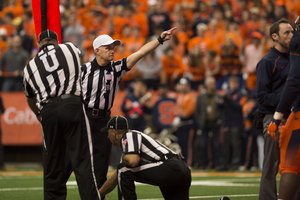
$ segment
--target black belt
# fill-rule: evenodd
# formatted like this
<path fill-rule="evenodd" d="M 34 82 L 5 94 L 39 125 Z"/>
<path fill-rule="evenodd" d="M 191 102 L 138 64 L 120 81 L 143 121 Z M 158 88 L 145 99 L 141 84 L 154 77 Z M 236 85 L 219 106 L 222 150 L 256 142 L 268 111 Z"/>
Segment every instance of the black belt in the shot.
<path fill-rule="evenodd" d="M 168 154 L 164 155 L 163 161 L 164 160 L 175 159 L 184 160 L 184 157 L 182 155 L 174 154 Z"/>
<path fill-rule="evenodd" d="M 83 99 L 79 96 L 78 96 L 70 94 L 63 94 L 65 95 L 61 95 L 50 99 L 48 103 L 53 102 L 60 100 L 67 99 L 76 99 L 81 101 Z"/>
<path fill-rule="evenodd" d="M 103 117 L 111 115 L 110 114 L 110 110 L 103 110 L 92 108 L 86 108 L 86 111 L 89 112 L 94 116 L 103 116 Z"/>

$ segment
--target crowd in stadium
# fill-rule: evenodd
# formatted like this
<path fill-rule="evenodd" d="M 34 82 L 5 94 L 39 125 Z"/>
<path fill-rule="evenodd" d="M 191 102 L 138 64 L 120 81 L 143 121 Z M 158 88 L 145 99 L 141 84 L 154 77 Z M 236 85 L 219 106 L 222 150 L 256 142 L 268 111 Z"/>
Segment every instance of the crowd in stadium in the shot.
<path fill-rule="evenodd" d="M 94 59 L 93 41 L 98 35 L 107 34 L 113 38 L 121 40 L 122 44 L 115 49 L 115 61 L 134 53 L 147 42 L 158 37 L 160 33 L 173 27 L 177 27 L 170 41 L 166 42 L 140 61 L 136 65 L 121 81 L 120 90 L 128 92 L 121 109 L 128 120 L 132 129 L 143 131 L 148 127 L 152 127 L 152 132 L 160 133 L 165 128 L 172 129 L 177 138 L 183 154 L 189 166 L 199 169 L 234 170 L 243 170 L 247 169 L 258 170 L 262 167 L 263 146 L 262 130 L 258 130 L 252 127 L 252 113 L 256 107 L 255 95 L 256 75 L 256 66 L 259 61 L 270 49 L 274 44 L 269 34 L 269 28 L 272 23 L 282 18 L 288 18 L 292 23 L 300 13 L 300 2 L 295 0 L 136 0 L 60 0 L 61 28 L 62 42 L 73 42 L 82 52 L 82 61 L 87 62 Z M 38 52 L 31 4 L 31 0 L 2 0 L 0 4 L 0 64 L 1 92 L 16 91 L 22 91 L 22 71 L 25 65 Z M 166 100 L 171 103 L 169 109 L 162 110 L 160 106 Z M 158 96 L 157 100 L 153 103 L 151 92 L 155 92 Z M 133 108 L 127 102 L 139 102 Z M 203 105 L 203 95 L 208 99 L 207 104 Z M 117 164 L 112 161 L 112 165 Z"/>

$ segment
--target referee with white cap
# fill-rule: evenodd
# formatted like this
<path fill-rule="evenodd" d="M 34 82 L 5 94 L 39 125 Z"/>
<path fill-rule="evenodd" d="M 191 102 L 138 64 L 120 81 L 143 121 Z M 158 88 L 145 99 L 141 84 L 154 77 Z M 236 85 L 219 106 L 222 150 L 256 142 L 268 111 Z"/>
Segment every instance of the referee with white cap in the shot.
<path fill-rule="evenodd" d="M 114 40 L 108 35 L 100 35 L 94 40 L 93 45 L 95 56 L 94 60 L 83 65 L 82 66 L 82 80 L 83 98 L 86 106 L 87 114 L 91 126 L 94 148 L 94 161 L 95 171 L 98 187 L 99 189 L 106 180 L 106 178 L 109 162 L 111 147 L 111 142 L 107 139 L 108 133 L 107 131 L 101 132 L 101 128 L 105 127 L 110 118 L 110 110 L 112 107 L 117 89 L 121 80 L 130 69 L 142 58 L 156 48 L 165 41 L 170 40 L 173 32 L 177 28 L 175 27 L 162 33 L 158 38 L 144 45 L 141 49 L 127 57 L 114 62 L 114 48 L 122 43 L 120 40 Z"/>
<path fill-rule="evenodd" d="M 118 185 L 118 200 L 137 200 L 134 181 L 138 182 L 159 186 L 165 200 L 189 200 L 189 190 L 191 182 L 191 173 L 187 164 L 183 161 L 182 157 L 176 154 L 170 149 L 147 135 L 141 132 L 129 129 L 127 119 L 121 116 L 114 116 L 108 123 L 106 128 L 109 133 L 108 137 L 113 145 L 120 146 L 123 153 L 121 161 L 117 168 L 117 170 L 105 183 L 99 190 L 101 196 L 103 196 L 110 192 Z"/>
<path fill-rule="evenodd" d="M 38 40 L 39 52 L 24 68 L 24 90 L 29 105 L 31 109 L 36 115 L 42 125 L 44 144 L 44 200 L 59 200 L 66 199 L 67 191 L 66 184 L 71 172 L 67 171 L 67 167 L 70 167 L 75 173 L 81 200 L 97 200 L 101 199 L 97 187 L 93 166 L 92 139 L 88 120 L 85 112 L 85 108 L 82 100 L 80 54 L 80 50 L 71 43 L 58 44 L 57 34 L 50 30 L 46 30 L 39 34 Z M 67 166 L 66 161 L 70 161 L 70 166 Z"/>

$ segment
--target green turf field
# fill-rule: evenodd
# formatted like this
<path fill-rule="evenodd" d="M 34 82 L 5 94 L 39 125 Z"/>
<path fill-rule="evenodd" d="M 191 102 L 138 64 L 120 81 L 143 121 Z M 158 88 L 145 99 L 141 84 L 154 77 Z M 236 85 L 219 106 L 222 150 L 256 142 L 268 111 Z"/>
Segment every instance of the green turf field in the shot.
<path fill-rule="evenodd" d="M 258 199 L 260 179 L 260 173 L 213 173 L 193 172 L 192 185 L 190 189 L 190 199 L 200 199 L 217 200 L 223 196 L 227 196 L 232 200 L 254 200 Z M 43 199 L 43 193 L 42 189 L 43 183 L 41 172 L 5 172 L 0 174 L 0 200 L 39 200 Z M 137 195 L 139 200 L 162 200 L 163 198 L 158 188 L 153 186 L 138 184 L 136 186 Z M 78 191 L 74 175 L 72 175 L 68 182 L 68 195 L 67 200 L 80 200 Z M 107 200 L 117 200 L 117 189 L 116 189 L 107 196 Z M 277 178 L 278 182 L 279 178 Z"/>

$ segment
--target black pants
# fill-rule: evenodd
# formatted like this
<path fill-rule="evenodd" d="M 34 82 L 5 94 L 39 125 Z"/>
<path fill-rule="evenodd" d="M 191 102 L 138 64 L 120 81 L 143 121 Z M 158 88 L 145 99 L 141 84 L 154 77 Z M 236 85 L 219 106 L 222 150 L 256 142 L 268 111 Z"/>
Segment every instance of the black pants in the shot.
<path fill-rule="evenodd" d="M 189 200 L 189 189 L 191 182 L 191 173 L 186 163 L 182 160 L 175 158 L 164 161 L 160 162 L 143 164 L 140 166 L 134 168 L 130 168 L 126 167 L 124 163 L 118 164 L 118 188 L 119 200 L 136 200 L 137 198 L 135 191 L 135 186 L 134 181 L 148 184 L 152 185 L 159 186 L 165 200 Z"/>
<path fill-rule="evenodd" d="M 90 123 L 91 130 L 93 141 L 93 150 L 94 162 L 94 166 L 98 189 L 102 186 L 107 179 L 107 173 L 108 169 L 111 150 L 112 145 L 109 139 L 108 138 L 108 132 L 101 132 L 100 130 L 106 126 L 110 118 L 110 113 L 108 110 L 106 116 L 94 116 L 91 112 L 87 111 L 87 115 Z"/>
<path fill-rule="evenodd" d="M 71 173 L 69 167 L 71 166 L 76 176 L 76 180 L 78 185 L 80 196 L 82 200 L 92 200 L 101 199 L 97 189 L 92 160 L 93 156 L 91 151 L 92 149 L 92 142 L 90 130 L 87 125 L 89 125 L 83 104 L 79 98 L 71 98 L 65 99 L 55 98 L 53 101 L 45 105 L 41 112 L 42 118 L 42 123 L 44 138 L 44 200 L 66 200 L 66 183 Z"/>
<path fill-rule="evenodd" d="M 199 151 L 200 155 L 200 166 L 206 168 L 208 164 L 208 154 L 207 150 L 209 134 L 211 133 L 213 134 L 212 137 L 211 145 L 212 149 L 212 155 L 214 166 L 215 167 L 219 167 L 221 164 L 221 146 L 219 141 L 220 125 L 214 122 L 206 122 L 205 128 L 202 130 L 202 134 L 198 137 L 200 137 L 200 147 Z"/>
<path fill-rule="evenodd" d="M 241 147 L 239 143 L 243 129 L 244 128 L 239 126 L 235 126 L 233 127 L 229 127 L 228 130 L 223 132 L 223 165 L 225 169 L 228 169 L 230 165 L 232 169 L 233 170 L 238 170 L 239 164 L 240 166 L 241 154 Z"/>

